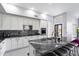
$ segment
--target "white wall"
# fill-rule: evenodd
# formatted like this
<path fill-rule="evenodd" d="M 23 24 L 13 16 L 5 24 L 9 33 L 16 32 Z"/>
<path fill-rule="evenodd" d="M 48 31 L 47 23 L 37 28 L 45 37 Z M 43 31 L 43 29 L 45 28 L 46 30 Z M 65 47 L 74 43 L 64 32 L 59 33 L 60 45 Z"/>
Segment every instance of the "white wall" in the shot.
<path fill-rule="evenodd" d="M 77 36 L 76 29 L 78 25 L 78 20 L 77 22 L 78 18 L 76 17 L 76 13 L 75 15 L 73 10 L 72 12 L 70 11 L 68 12 L 65 13 L 67 14 L 62 14 L 55 17 L 54 20 L 54 24 L 57 24 L 62 23 L 63 25 L 63 36 L 66 37 L 67 37 L 67 41 L 71 41 L 75 39 Z M 64 19 L 63 17 L 64 15 Z"/>
<path fill-rule="evenodd" d="M 71 41 L 75 39 L 76 36 L 77 38 L 76 30 L 78 22 L 77 23 L 77 18 L 75 17 L 76 15 L 75 16 L 73 12 L 67 12 L 67 37 L 68 41 Z"/>
<path fill-rule="evenodd" d="M 66 23 L 67 25 L 66 17 L 66 13 L 62 13 L 62 14 L 55 16 L 54 17 L 54 25 L 57 24 L 62 24 L 62 35 L 63 37 L 67 37 L 67 32 L 66 34 L 67 30 L 66 31 L 67 28 Z"/>
<path fill-rule="evenodd" d="M 48 16 L 48 37 L 49 37 L 53 36 L 54 28 L 54 24 L 53 17 L 52 16 Z"/>

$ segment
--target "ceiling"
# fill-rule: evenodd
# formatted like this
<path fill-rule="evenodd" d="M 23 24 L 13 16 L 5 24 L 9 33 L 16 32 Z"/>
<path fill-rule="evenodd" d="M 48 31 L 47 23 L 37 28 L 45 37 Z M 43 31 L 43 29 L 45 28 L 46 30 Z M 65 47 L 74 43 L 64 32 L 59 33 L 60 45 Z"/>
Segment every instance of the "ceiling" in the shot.
<path fill-rule="evenodd" d="M 79 3 L 9 3 L 15 5 L 19 7 L 27 9 L 25 8 L 34 8 L 38 11 L 42 12 L 46 12 L 50 15 L 54 16 L 64 12 L 68 12 L 69 10 L 69 12 L 74 11 L 76 11 L 76 13 L 79 13 Z"/>

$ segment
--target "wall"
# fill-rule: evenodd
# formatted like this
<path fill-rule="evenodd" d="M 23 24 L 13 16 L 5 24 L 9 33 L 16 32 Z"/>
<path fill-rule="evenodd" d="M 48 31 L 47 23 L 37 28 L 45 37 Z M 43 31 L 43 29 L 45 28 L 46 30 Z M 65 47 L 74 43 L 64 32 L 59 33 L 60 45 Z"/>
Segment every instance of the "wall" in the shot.
<path fill-rule="evenodd" d="M 63 37 L 67 37 L 67 29 L 66 31 L 67 28 L 66 23 L 67 25 L 66 17 L 66 13 L 62 13 L 62 14 L 55 16 L 54 17 L 54 25 L 57 24 L 62 24 L 62 35 Z"/>
<path fill-rule="evenodd" d="M 67 12 L 67 40 L 70 41 L 74 40 L 77 36 L 76 31 L 77 25 L 78 27 L 78 22 L 76 16 L 75 18 L 76 14 L 75 16 L 73 12 Z"/>
<path fill-rule="evenodd" d="M 53 35 L 54 29 L 54 25 L 53 16 L 48 16 L 48 37 L 52 37 Z"/>

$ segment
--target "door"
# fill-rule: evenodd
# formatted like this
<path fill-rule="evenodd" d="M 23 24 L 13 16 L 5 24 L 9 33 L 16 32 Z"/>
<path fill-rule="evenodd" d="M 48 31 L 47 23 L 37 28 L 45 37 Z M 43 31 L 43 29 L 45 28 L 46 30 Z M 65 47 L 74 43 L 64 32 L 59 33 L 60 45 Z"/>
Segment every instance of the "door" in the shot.
<path fill-rule="evenodd" d="M 57 42 L 62 41 L 62 24 L 55 24 L 54 27 L 54 32 L 55 42 L 56 42 L 59 41 Z M 57 40 L 56 41 L 56 39 L 57 39 Z"/>

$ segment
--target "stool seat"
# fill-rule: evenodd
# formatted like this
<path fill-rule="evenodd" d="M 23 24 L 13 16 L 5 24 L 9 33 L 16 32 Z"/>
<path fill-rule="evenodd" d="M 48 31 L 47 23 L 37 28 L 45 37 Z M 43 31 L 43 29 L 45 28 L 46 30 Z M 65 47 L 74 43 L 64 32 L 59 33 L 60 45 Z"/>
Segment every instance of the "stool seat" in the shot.
<path fill-rule="evenodd" d="M 79 39 L 74 39 L 76 40 L 71 41 L 71 43 L 74 43 L 79 45 Z"/>
<path fill-rule="evenodd" d="M 41 55 L 42 56 L 59 56 L 54 52 L 47 52 Z"/>
<path fill-rule="evenodd" d="M 68 55 L 68 51 L 62 48 L 59 48 L 59 49 L 52 51 L 54 52 L 60 56 L 64 56 Z"/>

